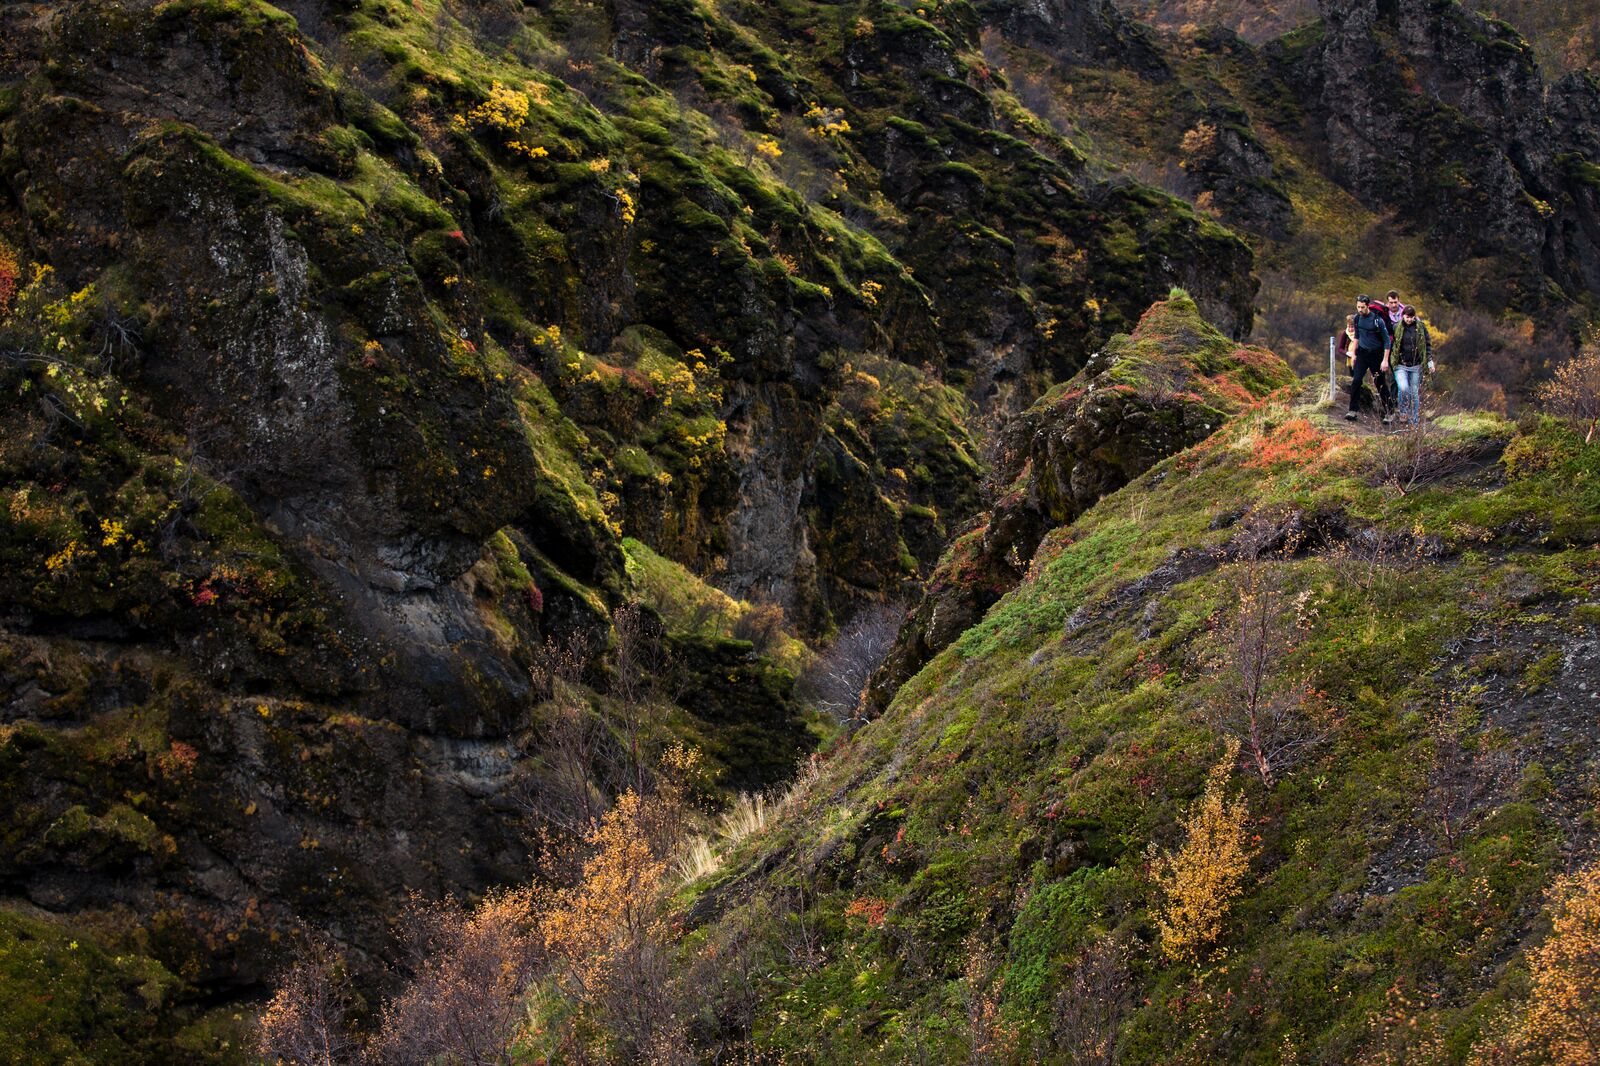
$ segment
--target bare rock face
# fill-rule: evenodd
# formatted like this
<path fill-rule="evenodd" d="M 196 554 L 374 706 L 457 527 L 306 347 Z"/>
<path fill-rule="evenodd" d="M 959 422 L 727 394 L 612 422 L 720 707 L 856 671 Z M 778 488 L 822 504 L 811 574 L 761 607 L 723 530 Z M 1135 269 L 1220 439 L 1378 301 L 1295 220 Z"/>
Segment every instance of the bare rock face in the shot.
<path fill-rule="evenodd" d="M 41 247 L 49 250 L 70 285 L 88 283 L 104 260 L 123 258 L 146 304 L 163 308 L 158 332 L 147 335 L 140 379 L 190 435 L 197 458 L 230 482 L 344 600 L 349 620 L 377 643 L 381 674 L 400 696 L 387 709 L 400 721 L 467 736 L 504 728 L 528 696 L 521 669 L 508 669 L 461 583 L 492 532 L 521 518 L 539 541 L 550 522 L 515 489 L 538 479 L 536 459 L 513 427 L 516 407 L 505 386 L 462 373 L 452 349 L 472 340 L 444 333 L 429 313 L 404 247 L 380 230 L 355 223 L 356 202 L 331 190 L 325 202 L 271 176 L 274 168 L 312 166 L 337 175 L 346 169 L 324 132 L 342 113 L 293 36 L 280 27 L 197 20 L 117 5 L 83 4 L 62 11 L 53 27 L 68 59 L 54 75 L 53 96 L 35 89 L 6 139 L 20 166 L 19 191 Z M 592 552 L 583 580 L 614 585 L 621 561 L 613 548 Z M 463 471 L 494 470 L 467 494 L 457 489 Z M 382 381 L 404 376 L 411 389 L 386 395 Z"/>
<path fill-rule="evenodd" d="M 1593 289 L 1600 278 L 1600 245 L 1595 244 L 1594 181 L 1578 163 L 1594 157 L 1600 128 L 1594 123 L 1596 90 L 1591 79 L 1572 75 L 1553 85 L 1544 82 L 1529 46 L 1508 26 L 1448 3 L 1392 4 L 1335 1 L 1322 4 L 1323 36 L 1294 66 L 1294 83 L 1301 85 L 1324 132 L 1333 175 L 1370 205 L 1391 205 L 1401 223 L 1428 235 L 1432 255 L 1440 260 L 1484 260 L 1475 285 L 1482 303 L 1536 307 L 1544 276 L 1573 296 Z"/>

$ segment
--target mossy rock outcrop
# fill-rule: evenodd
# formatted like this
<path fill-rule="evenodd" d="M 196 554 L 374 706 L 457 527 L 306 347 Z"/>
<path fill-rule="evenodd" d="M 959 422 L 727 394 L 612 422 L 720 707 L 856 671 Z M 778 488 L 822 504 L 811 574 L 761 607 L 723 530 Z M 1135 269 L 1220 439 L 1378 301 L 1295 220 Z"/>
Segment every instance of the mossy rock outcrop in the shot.
<path fill-rule="evenodd" d="M 880 707 L 927 661 L 967 629 L 1020 580 L 1045 532 L 1066 523 L 1167 457 L 1205 440 L 1229 418 L 1297 380 L 1284 362 L 1268 350 L 1236 344 L 1204 320 L 1190 295 L 1176 291 L 1144 313 L 1132 334 L 1115 336 L 1075 377 L 1051 389 L 1005 431 L 1007 487 L 975 527 L 958 538 L 930 577 L 924 596 L 902 628 L 899 640 L 872 685 L 872 699 Z"/>

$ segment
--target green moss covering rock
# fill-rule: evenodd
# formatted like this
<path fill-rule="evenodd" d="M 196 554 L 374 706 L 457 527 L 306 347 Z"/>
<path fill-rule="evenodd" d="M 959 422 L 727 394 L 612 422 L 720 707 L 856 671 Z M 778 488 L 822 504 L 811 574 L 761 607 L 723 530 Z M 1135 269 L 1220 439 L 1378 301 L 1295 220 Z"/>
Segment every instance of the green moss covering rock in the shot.
<path fill-rule="evenodd" d="M 1175 289 L 1167 300 L 1151 305 L 1130 335 L 1116 335 L 1074 378 L 1053 387 L 1007 429 L 1004 443 L 1010 483 L 978 525 L 954 541 L 933 572 L 924 597 L 902 629 L 899 641 L 872 686 L 880 706 L 915 670 L 969 627 L 1020 579 L 1046 530 L 1069 522 L 1108 493 L 1122 487 L 1162 459 L 1210 437 L 1229 418 L 1294 383 L 1294 375 L 1278 356 L 1261 348 L 1237 345 L 1205 321 L 1189 294 Z"/>

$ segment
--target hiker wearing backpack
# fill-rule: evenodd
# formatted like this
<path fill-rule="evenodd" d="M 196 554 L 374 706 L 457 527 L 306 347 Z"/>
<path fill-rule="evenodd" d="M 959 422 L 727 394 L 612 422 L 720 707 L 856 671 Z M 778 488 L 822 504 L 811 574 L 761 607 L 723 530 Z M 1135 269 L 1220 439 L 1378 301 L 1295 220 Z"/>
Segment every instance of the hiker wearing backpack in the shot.
<path fill-rule="evenodd" d="M 1388 320 L 1392 333 L 1401 320 L 1403 312 L 1403 305 L 1397 290 L 1390 289 L 1387 294 L 1384 304 L 1377 305 Z"/>
<path fill-rule="evenodd" d="M 1387 424 L 1393 421 L 1392 405 L 1387 377 L 1392 346 L 1392 340 L 1386 317 L 1374 307 L 1370 297 L 1362 294 L 1357 301 L 1357 311 L 1353 324 L 1355 332 L 1356 350 L 1350 394 L 1350 406 L 1345 418 L 1353 422 L 1358 416 L 1358 400 L 1363 379 L 1369 371 L 1374 379 L 1374 387 L 1379 395 L 1383 423 Z"/>
<path fill-rule="evenodd" d="M 1431 353 L 1431 339 L 1426 325 L 1418 318 L 1414 306 L 1403 306 L 1401 320 L 1395 329 L 1392 345 L 1392 362 L 1398 395 L 1397 401 L 1402 420 L 1413 425 L 1421 424 L 1420 388 L 1424 373 L 1432 373 L 1435 368 Z"/>

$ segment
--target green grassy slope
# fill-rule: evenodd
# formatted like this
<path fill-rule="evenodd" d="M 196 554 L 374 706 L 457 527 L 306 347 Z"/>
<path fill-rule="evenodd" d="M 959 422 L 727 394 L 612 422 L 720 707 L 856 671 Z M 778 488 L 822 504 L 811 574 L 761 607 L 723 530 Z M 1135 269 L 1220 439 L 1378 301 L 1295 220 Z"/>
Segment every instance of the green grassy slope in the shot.
<path fill-rule="evenodd" d="M 1552 422 L 1461 418 L 1439 428 L 1426 445 L 1431 473 L 1400 491 L 1403 445 L 1394 438 L 1346 435 L 1317 408 L 1273 401 L 1237 418 L 1208 442 L 1167 461 L 1044 540 L 1023 583 L 900 691 L 886 715 L 839 747 L 797 811 L 701 888 L 695 913 L 718 915 L 688 941 L 726 944 L 730 928 L 771 947 L 751 1030 L 755 1045 L 809 1061 L 952 1059 L 985 1044 L 989 1061 L 1077 1061 L 1068 1045 L 1086 1030 L 1082 999 L 1102 996 L 1108 1013 L 1096 1023 L 1122 1063 L 1461 1059 L 1524 985 L 1520 949 L 1542 936 L 1541 893 L 1555 875 L 1594 856 L 1596 636 L 1600 617 L 1600 452 Z M 1216 942 L 1196 961 L 1172 961 L 1160 951 L 1152 857 L 1182 841 L 1179 822 L 1225 747 L 1233 627 L 1243 594 L 1272 588 L 1283 643 L 1266 676 L 1269 689 L 1297 692 L 1327 740 L 1269 784 L 1240 764 L 1228 781 L 1248 806 L 1249 873 Z"/>

